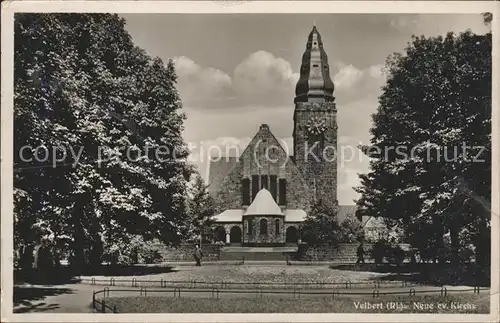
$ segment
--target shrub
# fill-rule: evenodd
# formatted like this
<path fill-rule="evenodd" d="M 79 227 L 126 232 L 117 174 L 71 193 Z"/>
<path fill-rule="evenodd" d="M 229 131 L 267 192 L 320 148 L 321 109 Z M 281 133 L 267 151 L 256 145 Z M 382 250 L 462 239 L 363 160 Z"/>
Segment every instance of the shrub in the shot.
<path fill-rule="evenodd" d="M 381 239 L 383 240 L 379 240 L 374 243 L 372 248 L 370 251 L 370 257 L 374 260 L 376 264 L 381 264 L 386 256 L 387 252 L 390 247 L 389 243 L 385 240 Z"/>

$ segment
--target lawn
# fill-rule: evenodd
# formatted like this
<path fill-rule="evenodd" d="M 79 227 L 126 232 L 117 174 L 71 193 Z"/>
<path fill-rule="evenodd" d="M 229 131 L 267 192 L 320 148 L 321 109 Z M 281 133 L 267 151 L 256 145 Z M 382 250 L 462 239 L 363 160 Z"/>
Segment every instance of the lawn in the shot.
<path fill-rule="evenodd" d="M 287 282 L 300 283 L 326 283 L 352 281 L 368 281 L 388 275 L 384 273 L 358 272 L 346 270 L 335 270 L 328 268 L 328 266 L 284 266 L 275 265 L 271 266 L 259 265 L 246 265 L 236 266 L 232 265 L 210 266 L 201 266 L 203 267 L 187 266 L 179 266 L 166 273 L 152 274 L 140 276 L 125 276 L 117 277 L 117 280 L 122 279 L 126 279 L 130 280 L 134 278 L 142 282 L 149 281 L 156 281 L 158 284 L 161 279 L 168 281 L 187 281 L 208 282 L 213 283 L 218 282 L 239 283 L 244 282 L 251 283 L 255 282 L 266 283 L 283 283 Z M 90 280 L 93 277 L 100 279 L 109 280 L 109 276 L 86 276 L 81 277 Z M 142 284 L 146 286 L 149 284 Z"/>
<path fill-rule="evenodd" d="M 295 299 L 271 297 L 267 298 L 226 298 L 222 299 L 155 297 L 126 297 L 108 298 L 106 304 L 110 306 L 116 306 L 117 312 L 126 313 L 466 313 L 485 314 L 489 313 L 489 297 L 485 295 L 478 295 L 469 294 L 465 295 L 452 295 L 445 297 L 425 295 L 408 297 L 400 296 L 386 296 L 375 299 L 371 297 L 351 299 L 345 298 L 337 299 L 325 298 Z M 395 309 L 386 307 L 396 303 L 405 305 L 404 308 Z M 445 307 L 438 308 L 438 304 L 445 304 Z"/>

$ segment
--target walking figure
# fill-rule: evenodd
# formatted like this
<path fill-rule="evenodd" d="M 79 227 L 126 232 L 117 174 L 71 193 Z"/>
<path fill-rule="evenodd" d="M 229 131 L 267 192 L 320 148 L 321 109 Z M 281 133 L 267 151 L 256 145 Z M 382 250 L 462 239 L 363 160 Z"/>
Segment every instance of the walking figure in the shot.
<path fill-rule="evenodd" d="M 199 245 L 196 245 L 196 247 L 193 255 L 196 262 L 196 266 L 201 266 L 201 260 L 203 256 L 203 254 Z"/>
<path fill-rule="evenodd" d="M 360 244 L 357 249 L 357 260 L 356 264 L 362 263 L 363 264 L 365 263 L 364 258 L 364 254 L 365 252 L 363 247 L 363 243 L 360 243 Z"/>

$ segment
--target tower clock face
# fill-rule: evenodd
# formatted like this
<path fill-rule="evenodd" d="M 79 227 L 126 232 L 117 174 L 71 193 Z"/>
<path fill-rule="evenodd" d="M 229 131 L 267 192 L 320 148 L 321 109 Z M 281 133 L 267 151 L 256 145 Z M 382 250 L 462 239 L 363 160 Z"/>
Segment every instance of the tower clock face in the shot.
<path fill-rule="evenodd" d="M 327 128 L 326 123 L 326 122 L 323 118 L 317 117 L 311 117 L 307 123 L 307 130 L 310 135 L 319 135 L 325 132 L 326 128 Z"/>

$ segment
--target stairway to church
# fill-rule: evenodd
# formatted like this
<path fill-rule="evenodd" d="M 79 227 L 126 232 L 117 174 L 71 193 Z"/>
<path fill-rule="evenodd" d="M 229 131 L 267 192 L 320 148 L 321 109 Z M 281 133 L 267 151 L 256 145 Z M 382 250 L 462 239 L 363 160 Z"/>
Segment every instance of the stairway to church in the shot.
<path fill-rule="evenodd" d="M 236 261 L 244 259 L 246 261 L 286 261 L 286 253 L 290 253 L 295 252 L 298 248 L 282 247 L 235 247 L 229 246 L 221 249 L 220 258 L 221 261 Z"/>

